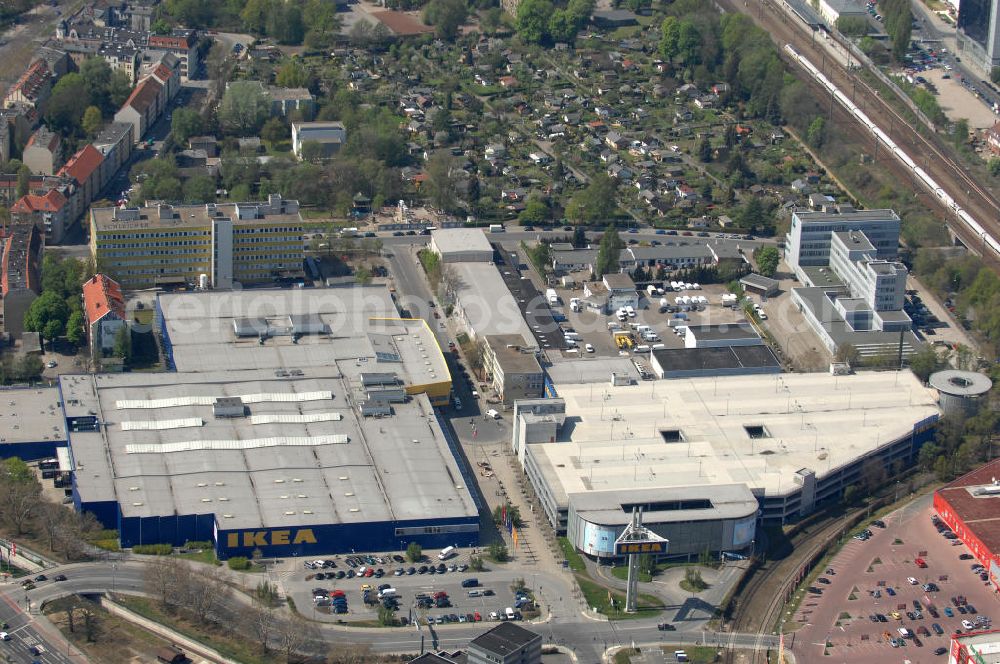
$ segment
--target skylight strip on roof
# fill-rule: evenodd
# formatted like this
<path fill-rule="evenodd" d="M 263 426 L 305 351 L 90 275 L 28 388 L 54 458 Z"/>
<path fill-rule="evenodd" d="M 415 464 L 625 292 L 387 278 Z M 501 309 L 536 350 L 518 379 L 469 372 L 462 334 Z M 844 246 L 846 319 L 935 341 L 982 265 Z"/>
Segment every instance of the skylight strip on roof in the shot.
<path fill-rule="evenodd" d="M 306 423 L 312 423 L 334 421 L 339 421 L 343 419 L 342 413 L 330 412 L 328 413 L 306 413 L 302 414 L 294 413 L 282 413 L 251 415 L 250 419 L 252 425 L 259 425 L 279 423 L 283 424 Z"/>
<path fill-rule="evenodd" d="M 321 436 L 283 437 L 273 437 L 238 440 L 197 440 L 158 444 L 134 444 L 125 446 L 125 453 L 130 454 L 153 454 L 195 451 L 239 451 L 271 447 L 290 446 L 311 446 L 341 444 L 345 444 L 350 441 L 348 435 L 325 435 Z"/>
<path fill-rule="evenodd" d="M 122 431 L 141 431 L 175 429 L 190 427 L 200 427 L 204 425 L 204 420 L 201 418 L 179 418 L 181 419 L 161 420 L 146 420 L 126 421 L 121 423 Z"/>

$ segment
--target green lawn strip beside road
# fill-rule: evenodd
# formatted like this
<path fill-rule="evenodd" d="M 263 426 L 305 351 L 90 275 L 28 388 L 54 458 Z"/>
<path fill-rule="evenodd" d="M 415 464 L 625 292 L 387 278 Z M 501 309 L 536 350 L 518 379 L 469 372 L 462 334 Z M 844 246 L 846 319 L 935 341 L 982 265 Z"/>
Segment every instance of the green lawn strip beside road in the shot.
<path fill-rule="evenodd" d="M 575 576 L 589 608 L 595 608 L 611 620 L 622 620 L 654 617 L 660 613 L 663 607 L 662 601 L 653 595 L 645 594 L 639 594 L 636 613 L 624 612 L 625 600 L 625 594 L 607 588 L 596 583 L 581 573 L 577 573 Z"/>
<path fill-rule="evenodd" d="M 262 654 L 257 646 L 235 632 L 219 628 L 214 629 L 206 625 L 192 623 L 180 617 L 163 611 L 153 601 L 146 598 L 127 595 L 117 595 L 115 601 L 145 618 L 161 624 L 187 637 L 214 649 L 225 657 L 249 664 L 268 664 L 275 661 L 273 654 Z"/>
<path fill-rule="evenodd" d="M 575 572 L 585 572 L 586 568 L 585 563 L 581 555 L 575 549 L 566 537 L 559 537 L 558 541 L 565 558 L 568 562 L 569 568 Z"/>

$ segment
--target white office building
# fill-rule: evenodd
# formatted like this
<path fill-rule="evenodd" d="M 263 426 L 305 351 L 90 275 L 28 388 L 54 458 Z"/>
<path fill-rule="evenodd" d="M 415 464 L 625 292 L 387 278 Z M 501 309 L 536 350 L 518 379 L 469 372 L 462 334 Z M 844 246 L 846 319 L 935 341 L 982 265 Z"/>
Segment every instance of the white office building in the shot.
<path fill-rule="evenodd" d="M 822 211 L 809 211 L 801 210 L 793 212 L 790 231 L 786 237 L 786 263 L 793 269 L 800 280 L 807 281 L 802 275 L 802 268 L 813 266 L 827 266 L 830 262 L 830 254 L 833 232 L 860 231 L 868 238 L 876 252 L 875 258 L 886 260 L 895 258 L 897 254 L 901 221 L 895 211 L 886 209 L 859 211 L 844 205 Z"/>

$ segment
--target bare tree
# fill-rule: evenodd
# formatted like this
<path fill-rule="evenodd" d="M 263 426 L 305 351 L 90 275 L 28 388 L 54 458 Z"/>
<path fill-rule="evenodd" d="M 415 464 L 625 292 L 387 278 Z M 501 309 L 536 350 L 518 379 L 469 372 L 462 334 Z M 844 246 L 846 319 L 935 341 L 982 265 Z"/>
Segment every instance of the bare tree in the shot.
<path fill-rule="evenodd" d="M 3 508 L 0 512 L 0 517 L 7 526 L 15 531 L 17 535 L 22 535 L 28 530 L 28 526 L 36 513 L 40 502 L 41 487 L 36 479 L 21 479 L 5 474 L 0 476 L 0 504 Z"/>
<path fill-rule="evenodd" d="M 257 639 L 264 653 L 268 651 L 275 627 L 275 608 L 268 602 L 254 598 L 251 605 L 242 610 L 243 619 Z"/>
<path fill-rule="evenodd" d="M 158 600 L 162 608 L 171 608 L 175 595 L 178 576 L 178 561 L 170 558 L 163 558 L 154 561 L 146 565 L 144 571 L 144 583 L 146 591 Z"/>
<path fill-rule="evenodd" d="M 313 625 L 298 614 L 292 613 L 287 620 L 281 622 L 278 626 L 277 640 L 279 647 L 285 658 L 286 662 L 292 662 L 300 651 L 310 642 L 317 638 L 317 632 Z"/>
<path fill-rule="evenodd" d="M 90 602 L 84 602 L 81 607 L 81 611 L 84 621 L 84 627 L 87 641 L 93 643 L 99 639 L 101 632 L 101 620 L 97 608 Z"/>
<path fill-rule="evenodd" d="M 380 660 L 371 651 L 371 646 L 367 644 L 345 644 L 338 646 L 336 650 L 330 653 L 328 662 L 331 664 L 369 664 Z"/>

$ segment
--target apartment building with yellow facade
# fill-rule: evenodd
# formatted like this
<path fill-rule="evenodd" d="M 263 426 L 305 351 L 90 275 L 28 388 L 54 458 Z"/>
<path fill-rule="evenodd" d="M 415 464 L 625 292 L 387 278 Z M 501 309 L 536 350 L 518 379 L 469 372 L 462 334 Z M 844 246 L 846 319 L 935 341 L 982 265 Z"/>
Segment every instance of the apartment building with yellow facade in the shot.
<path fill-rule="evenodd" d="M 206 275 L 209 285 L 217 289 L 227 289 L 239 284 L 272 283 L 280 279 L 301 277 L 303 273 L 303 241 L 305 224 L 300 214 L 298 201 L 284 199 L 275 193 L 265 202 L 192 205 L 159 205 L 137 208 L 96 208 L 91 210 L 90 229 L 91 253 L 102 272 L 112 276 L 127 289 L 200 283 L 202 275 Z"/>

